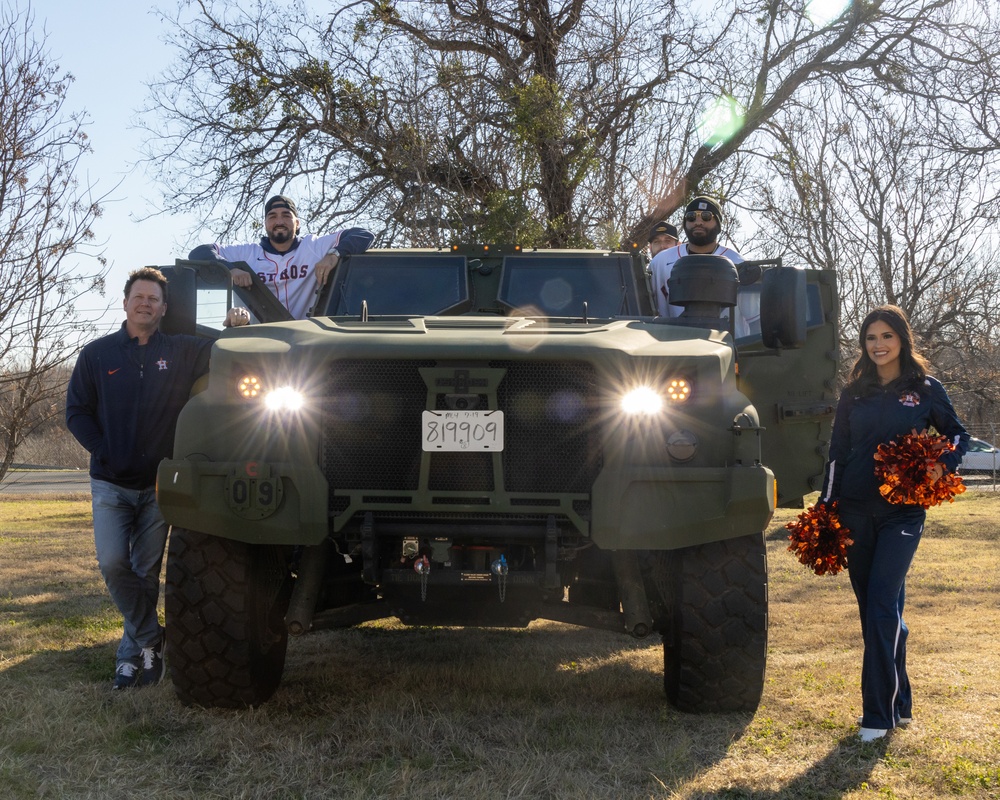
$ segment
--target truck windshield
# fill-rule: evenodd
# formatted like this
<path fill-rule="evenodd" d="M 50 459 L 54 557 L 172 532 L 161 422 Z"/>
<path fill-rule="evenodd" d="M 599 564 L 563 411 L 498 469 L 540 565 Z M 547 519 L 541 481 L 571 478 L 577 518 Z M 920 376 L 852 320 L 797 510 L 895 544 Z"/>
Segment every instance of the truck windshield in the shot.
<path fill-rule="evenodd" d="M 409 255 L 403 258 L 378 254 L 352 256 L 344 269 L 338 270 L 326 314 L 333 316 L 361 314 L 362 302 L 367 302 L 370 313 L 377 315 L 422 315 L 429 316 L 461 313 L 470 306 L 467 262 L 465 256 L 447 254 Z"/>
<path fill-rule="evenodd" d="M 570 252 L 555 255 L 548 252 L 471 258 L 459 253 L 369 253 L 352 256 L 336 270 L 325 308 L 318 315 L 351 316 L 362 313 L 362 304 L 366 302 L 368 313 L 378 316 L 414 315 L 425 316 L 461 315 L 470 311 L 552 317 L 581 317 L 586 302 L 588 315 L 599 318 L 640 314 L 638 292 L 629 254 L 598 255 Z"/>
<path fill-rule="evenodd" d="M 504 261 L 499 296 L 500 303 L 509 310 L 521 313 L 539 313 L 546 316 L 577 316 L 583 314 L 583 303 L 587 303 L 589 316 L 608 317 L 638 313 L 634 289 L 629 291 L 631 285 L 630 260 L 627 255 L 592 256 L 570 255 L 557 257 L 525 255 L 507 256 Z"/>

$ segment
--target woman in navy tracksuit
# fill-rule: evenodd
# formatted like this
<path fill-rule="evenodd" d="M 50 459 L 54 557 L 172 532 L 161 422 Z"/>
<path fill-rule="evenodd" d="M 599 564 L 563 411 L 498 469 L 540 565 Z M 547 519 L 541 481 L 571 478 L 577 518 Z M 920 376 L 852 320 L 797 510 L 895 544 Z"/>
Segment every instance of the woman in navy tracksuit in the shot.
<path fill-rule="evenodd" d="M 838 501 L 839 518 L 855 543 L 847 551 L 849 575 L 859 606 L 864 644 L 862 675 L 863 714 L 860 735 L 865 742 L 880 738 L 897 725 L 909 723 L 912 717 L 912 697 L 905 666 L 907 628 L 902 617 L 905 595 L 905 578 L 923 531 L 925 511 L 920 505 L 892 505 L 880 495 L 874 456 L 879 445 L 915 430 L 933 428 L 956 446 L 929 471 L 935 479 L 957 468 L 969 439 L 941 383 L 926 374 L 927 361 L 914 350 L 912 329 L 902 308 L 886 305 L 869 312 L 860 329 L 861 355 L 838 402 L 823 489 L 819 503 Z"/>

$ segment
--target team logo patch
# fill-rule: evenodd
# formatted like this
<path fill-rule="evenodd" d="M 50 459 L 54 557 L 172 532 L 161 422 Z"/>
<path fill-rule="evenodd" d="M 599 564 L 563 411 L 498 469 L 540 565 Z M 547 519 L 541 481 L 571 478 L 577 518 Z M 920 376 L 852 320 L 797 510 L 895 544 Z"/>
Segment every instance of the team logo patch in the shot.
<path fill-rule="evenodd" d="M 920 398 L 918 394 L 914 392 L 905 392 L 900 396 L 899 401 L 902 405 L 909 407 L 917 407 L 920 403 Z"/>
<path fill-rule="evenodd" d="M 156 362 L 156 363 L 160 371 L 167 370 L 168 366 L 168 362 L 162 358 Z"/>

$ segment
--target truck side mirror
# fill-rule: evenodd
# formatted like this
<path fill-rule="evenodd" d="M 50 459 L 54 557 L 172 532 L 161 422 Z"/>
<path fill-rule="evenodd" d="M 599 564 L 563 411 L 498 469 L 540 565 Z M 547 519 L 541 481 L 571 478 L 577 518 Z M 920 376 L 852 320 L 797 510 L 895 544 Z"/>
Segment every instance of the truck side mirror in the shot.
<path fill-rule="evenodd" d="M 762 278 L 760 318 L 762 340 L 766 347 L 774 349 L 792 349 L 802 347 L 806 341 L 808 303 L 806 287 L 806 274 L 804 270 L 788 267 L 778 267 L 764 271 Z"/>

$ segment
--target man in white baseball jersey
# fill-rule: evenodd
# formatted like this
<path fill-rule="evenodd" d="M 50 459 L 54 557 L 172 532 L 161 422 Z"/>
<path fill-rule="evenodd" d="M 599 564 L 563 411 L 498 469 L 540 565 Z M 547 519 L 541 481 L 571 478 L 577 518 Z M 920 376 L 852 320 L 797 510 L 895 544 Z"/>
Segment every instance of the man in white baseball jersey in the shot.
<path fill-rule="evenodd" d="M 658 306 L 659 316 L 678 317 L 683 312 L 682 306 L 670 305 L 668 283 L 674 264 L 682 256 L 701 254 L 725 256 L 735 265 L 745 260 L 736 250 L 717 244 L 723 222 L 723 217 L 720 204 L 712 198 L 700 196 L 693 199 L 685 209 L 683 229 L 687 238 L 686 242 L 660 251 L 655 254 L 650 264 L 652 283 Z M 759 305 L 754 298 L 747 298 L 747 303 L 739 302 L 735 323 L 736 336 L 747 335 L 759 319 L 759 308 L 748 307 Z"/>
<path fill-rule="evenodd" d="M 246 262 L 295 319 L 304 319 L 315 302 L 317 288 L 323 286 L 342 256 L 365 252 L 374 239 L 373 234 L 362 228 L 349 228 L 321 236 L 311 234 L 301 235 L 295 202 L 286 196 L 276 195 L 265 201 L 265 235 L 258 243 L 223 245 L 216 243 L 197 246 L 189 255 L 190 260 L 215 260 L 228 262 L 234 285 L 244 287 L 251 286 L 251 276 L 243 269 L 232 266 L 232 262 Z"/>

